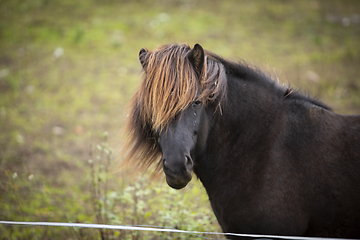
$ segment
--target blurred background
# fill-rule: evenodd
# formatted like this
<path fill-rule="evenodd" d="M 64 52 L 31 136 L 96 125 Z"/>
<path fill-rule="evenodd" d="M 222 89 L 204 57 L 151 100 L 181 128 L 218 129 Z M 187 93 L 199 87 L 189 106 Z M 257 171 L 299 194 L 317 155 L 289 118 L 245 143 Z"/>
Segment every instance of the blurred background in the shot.
<path fill-rule="evenodd" d="M 338 0 L 259 1 L 169 0 L 0 0 L 0 220 L 25 221 L 46 221 L 140 225 L 154 225 L 185 230 L 206 231 L 221 231 L 210 208 L 206 194 L 201 184 L 195 178 L 185 189 L 178 191 L 170 189 L 163 179 L 150 181 L 147 173 L 131 174 L 131 170 L 115 171 L 117 164 L 122 159 L 120 149 L 125 139 L 122 129 L 126 113 L 126 105 L 140 83 L 141 77 L 138 56 L 139 50 L 144 47 L 151 49 L 165 43 L 199 43 L 206 49 L 234 61 L 243 59 L 259 67 L 282 84 L 290 85 L 321 100 L 341 114 L 360 114 L 360 1 Z M 146 232 L 116 231 L 46 227 L 32 227 L 0 226 L 1 239 L 184 239 L 222 236 L 195 236 Z"/>

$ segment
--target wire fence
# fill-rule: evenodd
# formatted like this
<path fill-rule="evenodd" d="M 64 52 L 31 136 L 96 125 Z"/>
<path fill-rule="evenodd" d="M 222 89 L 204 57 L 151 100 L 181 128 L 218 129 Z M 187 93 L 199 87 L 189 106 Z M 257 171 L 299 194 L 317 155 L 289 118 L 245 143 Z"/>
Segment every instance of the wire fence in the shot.
<path fill-rule="evenodd" d="M 253 238 L 279 239 L 296 240 L 346 240 L 341 238 L 332 238 L 310 237 L 284 236 L 274 235 L 245 234 L 231 233 L 208 232 L 189 231 L 174 229 L 170 229 L 161 227 L 153 226 L 139 226 L 117 225 L 96 224 L 76 223 L 70 223 L 48 222 L 28 222 L 6 221 L 0 221 L 0 224 L 4 225 L 19 226 L 37 226 L 60 227 L 72 227 L 81 228 L 104 229 L 118 230 L 141 231 L 148 231 L 170 233 L 177 233 L 184 234 L 197 235 L 201 234 L 214 235 L 233 236 Z"/>

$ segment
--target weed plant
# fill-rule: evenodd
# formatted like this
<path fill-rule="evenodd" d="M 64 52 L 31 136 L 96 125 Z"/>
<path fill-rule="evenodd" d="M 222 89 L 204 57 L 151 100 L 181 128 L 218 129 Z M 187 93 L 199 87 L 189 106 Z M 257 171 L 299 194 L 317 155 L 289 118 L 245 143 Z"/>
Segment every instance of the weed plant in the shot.
<path fill-rule="evenodd" d="M 201 194 L 203 190 L 199 182 L 197 182 L 188 188 L 181 191 L 174 190 L 165 186 L 161 186 L 158 182 L 152 183 L 149 176 L 144 175 L 135 177 L 129 182 L 124 176 L 125 172 L 120 173 L 120 178 L 114 178 L 114 175 L 108 170 L 115 168 L 112 156 L 113 151 L 108 144 L 107 139 L 108 133 L 105 131 L 103 143 L 97 145 L 95 151 L 90 154 L 95 160 L 89 158 L 89 163 L 91 170 L 91 177 L 92 185 L 91 189 L 94 208 L 96 215 L 96 222 L 100 224 L 141 226 L 151 226 L 164 228 L 178 229 L 192 231 L 211 231 L 216 232 L 220 230 L 215 224 L 216 220 L 208 206 L 206 196 Z M 188 239 L 190 236 L 183 234 L 166 234 L 158 232 L 127 231 L 123 230 L 116 231 L 99 229 L 101 239 Z M 202 209 L 202 211 L 196 211 L 196 209 Z M 111 185 L 116 189 L 111 189 Z"/>

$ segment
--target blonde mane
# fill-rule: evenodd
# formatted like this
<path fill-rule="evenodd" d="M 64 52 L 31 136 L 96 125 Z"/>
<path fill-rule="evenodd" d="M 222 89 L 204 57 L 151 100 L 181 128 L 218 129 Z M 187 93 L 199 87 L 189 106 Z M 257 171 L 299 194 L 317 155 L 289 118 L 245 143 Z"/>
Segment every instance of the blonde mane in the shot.
<path fill-rule="evenodd" d="M 225 70 L 222 64 L 216 60 L 216 56 L 207 52 L 205 56 L 204 66 L 200 73 L 196 72 L 191 62 L 187 56 L 191 49 L 188 45 L 180 45 L 174 44 L 170 45 L 164 45 L 153 51 L 144 51 L 139 57 L 143 67 L 143 80 L 138 90 L 133 97 L 130 103 L 130 112 L 127 121 L 127 131 L 130 137 L 125 145 L 126 154 L 124 163 L 133 165 L 134 161 L 139 170 L 144 170 L 156 162 L 158 171 L 161 167 L 161 152 L 156 141 L 158 135 L 174 118 L 188 107 L 193 102 L 198 99 L 202 99 L 204 105 L 216 102 L 217 106 L 224 101 L 226 94 L 226 81 Z"/>

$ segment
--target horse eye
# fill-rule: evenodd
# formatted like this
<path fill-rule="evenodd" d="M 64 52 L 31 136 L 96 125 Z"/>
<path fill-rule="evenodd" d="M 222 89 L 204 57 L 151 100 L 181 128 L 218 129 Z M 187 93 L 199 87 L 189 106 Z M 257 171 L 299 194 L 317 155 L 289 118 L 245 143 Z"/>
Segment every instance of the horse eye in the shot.
<path fill-rule="evenodd" d="M 198 106 L 202 104 L 202 100 L 200 98 L 198 101 L 197 99 L 194 103 L 194 106 Z"/>

